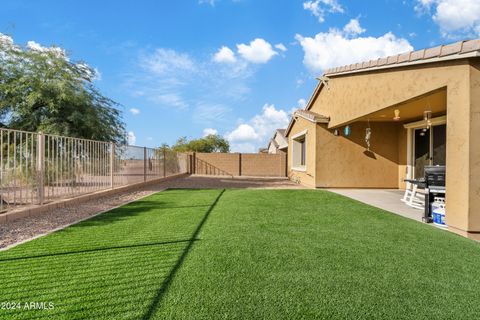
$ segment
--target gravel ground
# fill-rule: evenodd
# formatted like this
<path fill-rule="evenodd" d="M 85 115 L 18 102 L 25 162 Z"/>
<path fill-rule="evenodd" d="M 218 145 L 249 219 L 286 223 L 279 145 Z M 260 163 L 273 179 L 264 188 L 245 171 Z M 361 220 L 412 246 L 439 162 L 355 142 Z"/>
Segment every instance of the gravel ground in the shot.
<path fill-rule="evenodd" d="M 188 177 L 167 181 L 140 189 L 136 191 L 125 192 L 110 196 L 101 198 L 78 205 L 74 206 L 69 206 L 33 217 L 28 217 L 0 225 L 0 249 L 41 235 L 66 226 L 99 213 L 141 198 L 168 188 L 257 188 L 282 189 L 291 188 L 301 189 L 303 187 L 288 180 L 272 178 L 238 178 L 222 177 L 200 176 L 188 176 Z"/>

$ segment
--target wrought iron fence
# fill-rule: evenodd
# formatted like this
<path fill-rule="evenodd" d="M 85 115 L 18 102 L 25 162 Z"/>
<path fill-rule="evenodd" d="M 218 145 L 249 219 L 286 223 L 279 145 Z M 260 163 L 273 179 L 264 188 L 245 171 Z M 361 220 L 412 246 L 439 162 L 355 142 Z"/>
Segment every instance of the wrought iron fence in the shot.
<path fill-rule="evenodd" d="M 44 203 L 59 199 L 69 198 L 93 192 L 165 177 L 175 174 L 187 172 L 187 155 L 176 153 L 168 150 L 126 145 L 114 145 L 113 143 L 68 137 L 0 128 L 0 213 L 19 206 Z"/>

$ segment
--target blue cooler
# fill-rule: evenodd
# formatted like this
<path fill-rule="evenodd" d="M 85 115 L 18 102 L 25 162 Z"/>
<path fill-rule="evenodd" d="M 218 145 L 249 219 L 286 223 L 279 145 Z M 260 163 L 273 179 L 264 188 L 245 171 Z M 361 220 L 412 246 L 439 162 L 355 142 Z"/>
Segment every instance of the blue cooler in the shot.
<path fill-rule="evenodd" d="M 443 228 L 446 228 L 447 226 L 445 223 L 445 205 L 443 204 L 439 204 L 432 212 L 432 219 L 435 226 Z"/>

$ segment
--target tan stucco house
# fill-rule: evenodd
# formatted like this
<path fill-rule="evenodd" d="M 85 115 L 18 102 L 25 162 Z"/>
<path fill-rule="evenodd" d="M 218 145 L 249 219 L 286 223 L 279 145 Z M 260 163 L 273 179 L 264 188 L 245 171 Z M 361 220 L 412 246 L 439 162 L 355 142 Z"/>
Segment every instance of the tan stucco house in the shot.
<path fill-rule="evenodd" d="M 286 131 L 289 152 L 288 166 L 290 178 L 310 187 L 323 188 L 405 188 L 404 179 L 421 176 L 425 165 L 446 165 L 447 214 L 446 218 L 449 229 L 467 236 L 476 237 L 480 236 L 480 40 L 469 40 L 331 69 L 322 76 L 305 109 L 296 111 Z"/>
<path fill-rule="evenodd" d="M 285 136 L 285 129 L 277 129 L 274 134 L 270 141 L 267 149 L 269 154 L 283 154 L 287 152 L 288 146 L 288 141 Z"/>

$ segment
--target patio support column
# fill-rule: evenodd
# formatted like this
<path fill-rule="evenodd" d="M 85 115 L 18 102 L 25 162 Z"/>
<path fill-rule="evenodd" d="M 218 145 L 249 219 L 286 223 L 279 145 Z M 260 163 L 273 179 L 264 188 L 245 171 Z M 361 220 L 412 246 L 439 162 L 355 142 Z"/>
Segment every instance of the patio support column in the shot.
<path fill-rule="evenodd" d="M 469 162 L 469 231 L 478 233 L 475 238 L 480 239 L 480 74 L 479 65 L 470 67 L 470 132 L 469 147 L 470 147 Z"/>
<path fill-rule="evenodd" d="M 480 131 L 480 89 L 478 81 L 480 73 L 477 69 L 465 65 L 470 71 L 465 73 L 465 78 L 450 84 L 447 89 L 447 156 L 446 160 L 447 168 L 446 173 L 447 177 L 446 184 L 447 195 L 446 222 L 450 229 L 465 236 L 480 238 L 480 145 L 479 141 Z"/>

